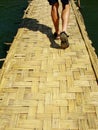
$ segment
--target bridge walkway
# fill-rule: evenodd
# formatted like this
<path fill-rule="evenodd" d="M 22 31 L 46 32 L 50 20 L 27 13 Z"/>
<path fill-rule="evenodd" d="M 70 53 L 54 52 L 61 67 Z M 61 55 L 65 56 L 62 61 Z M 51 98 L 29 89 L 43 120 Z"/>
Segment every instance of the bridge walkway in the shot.
<path fill-rule="evenodd" d="M 93 65 L 94 62 L 97 58 L 92 55 L 87 46 L 86 41 L 89 41 L 86 36 L 85 29 L 80 29 L 83 25 L 79 26 L 79 22 L 76 16 L 77 8 L 75 9 L 74 1 L 71 0 L 71 9 L 68 30 L 70 47 L 64 50 L 60 48 L 60 40 L 54 40 L 52 35 L 54 31 L 52 22 L 50 14 L 50 8 L 51 8 L 48 4 L 47 0 L 33 0 L 30 4 L 26 10 L 24 15 L 22 24 L 17 33 L 11 46 L 1 71 L 0 84 L 0 130 L 98 130 L 98 93 L 97 74 L 96 63 Z"/>

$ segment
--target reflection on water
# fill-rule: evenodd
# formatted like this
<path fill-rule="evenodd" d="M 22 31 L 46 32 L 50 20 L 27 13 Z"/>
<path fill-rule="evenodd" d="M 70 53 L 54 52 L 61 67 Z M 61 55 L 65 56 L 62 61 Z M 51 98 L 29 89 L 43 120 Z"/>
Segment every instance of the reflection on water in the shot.
<path fill-rule="evenodd" d="M 28 0 L 0 0 L 0 59 L 5 58 L 7 53 L 6 53 L 9 48 L 6 44 L 5 46 L 5 43 L 12 43 L 13 39 L 17 32 L 18 26 L 19 28 L 19 23 L 21 22 L 23 14 L 24 14 L 24 10 L 26 9 L 28 4 Z M 0 67 L 2 66 L 3 62 L 0 62 Z"/>

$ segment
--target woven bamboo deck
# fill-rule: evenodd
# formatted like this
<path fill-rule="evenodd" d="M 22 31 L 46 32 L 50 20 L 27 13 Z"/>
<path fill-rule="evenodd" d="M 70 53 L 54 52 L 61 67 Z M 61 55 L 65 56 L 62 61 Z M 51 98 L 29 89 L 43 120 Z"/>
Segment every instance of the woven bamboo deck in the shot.
<path fill-rule="evenodd" d="M 88 38 L 83 21 L 79 12 L 75 5 L 73 0 L 71 0 L 71 7 L 70 18 L 68 28 L 69 40 L 70 44 L 69 48 L 64 50 L 59 48 L 60 44 L 60 41 L 54 40 L 52 36 L 53 31 L 53 25 L 50 14 L 50 7 L 48 4 L 47 0 L 33 0 L 30 4 L 25 12 L 23 22 L 17 33 L 11 46 L 1 71 L 0 80 L 0 130 L 98 130 L 98 83 L 97 85 L 98 77 L 97 69 L 98 65 L 98 60 L 90 41 Z"/>

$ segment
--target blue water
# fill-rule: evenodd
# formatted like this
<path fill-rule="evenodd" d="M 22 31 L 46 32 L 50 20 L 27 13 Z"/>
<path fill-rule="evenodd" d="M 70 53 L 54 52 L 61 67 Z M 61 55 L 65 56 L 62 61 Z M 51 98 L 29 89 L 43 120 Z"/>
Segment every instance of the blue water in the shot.
<path fill-rule="evenodd" d="M 28 0 L 0 0 L 0 59 L 5 58 L 7 54 L 7 52 L 9 48 L 10 47 L 4 44 L 7 43 L 12 43 L 13 40 L 15 35 L 16 35 L 20 22 L 21 23 L 25 8 L 26 9 L 28 5 Z M 0 62 L 0 67 L 2 66 L 3 62 Z"/>

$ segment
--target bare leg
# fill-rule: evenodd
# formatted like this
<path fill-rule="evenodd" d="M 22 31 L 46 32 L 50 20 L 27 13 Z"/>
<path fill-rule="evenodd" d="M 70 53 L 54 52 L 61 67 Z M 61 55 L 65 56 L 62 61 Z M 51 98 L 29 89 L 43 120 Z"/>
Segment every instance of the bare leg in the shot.
<path fill-rule="evenodd" d="M 51 15 L 53 23 L 55 28 L 55 31 L 58 35 L 59 33 L 59 12 L 58 14 L 59 3 L 58 2 L 53 5 L 52 6 L 51 11 Z"/>
<path fill-rule="evenodd" d="M 68 4 L 66 5 L 62 5 L 63 7 L 61 16 L 62 20 L 62 31 L 67 32 L 67 27 L 69 19 L 70 7 L 70 5 Z"/>
<path fill-rule="evenodd" d="M 64 49 L 68 47 L 69 47 L 68 37 L 66 33 L 67 32 L 67 28 L 69 17 L 70 7 L 69 6 L 71 5 L 67 4 L 66 5 L 62 5 L 62 12 L 61 16 L 62 22 L 62 32 L 60 34 L 61 44 L 61 48 Z"/>

